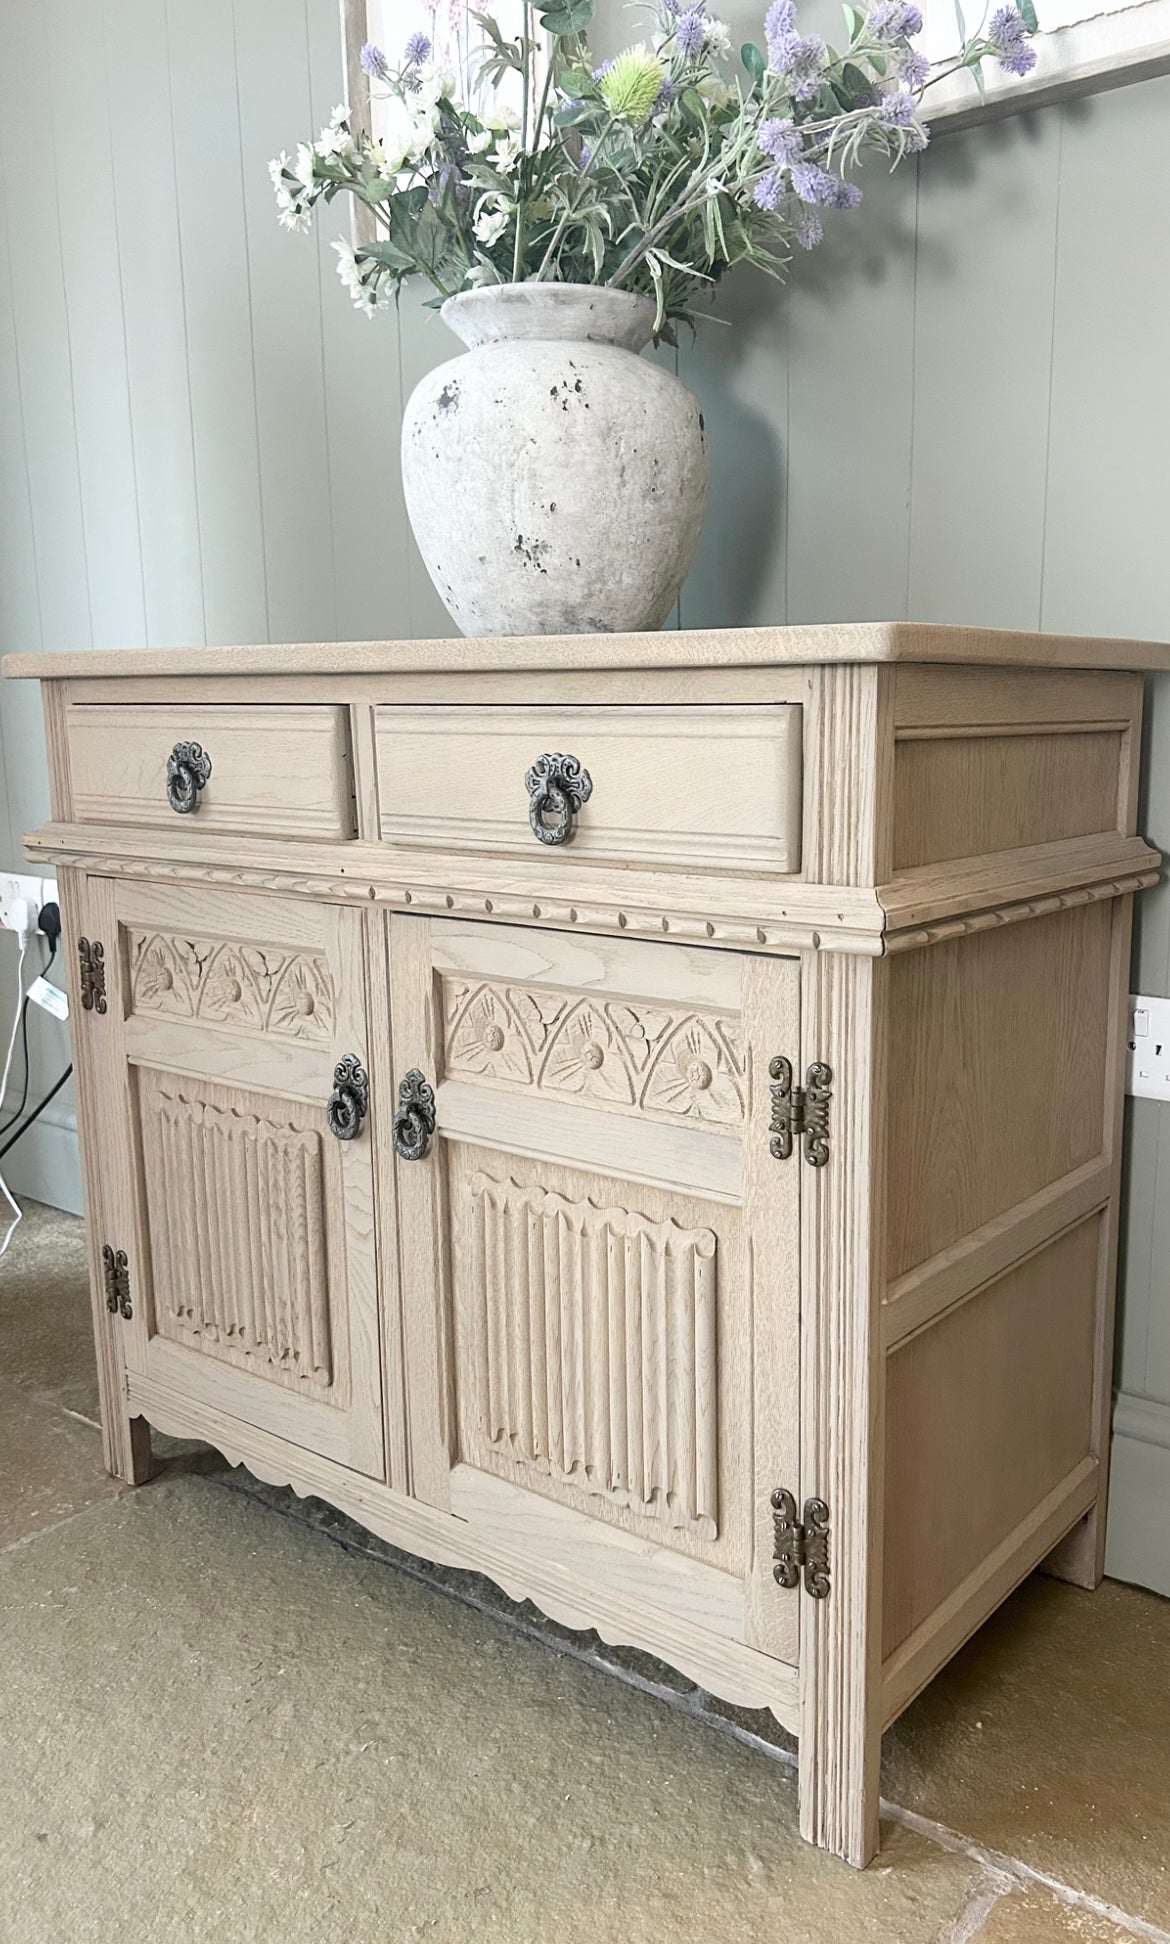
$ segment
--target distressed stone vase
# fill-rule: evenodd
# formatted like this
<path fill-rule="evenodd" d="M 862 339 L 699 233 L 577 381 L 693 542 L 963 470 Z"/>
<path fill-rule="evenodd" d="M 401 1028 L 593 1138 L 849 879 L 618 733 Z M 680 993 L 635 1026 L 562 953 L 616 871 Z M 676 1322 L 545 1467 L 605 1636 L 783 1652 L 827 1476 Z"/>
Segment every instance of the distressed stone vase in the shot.
<path fill-rule="evenodd" d="M 428 374 L 413 392 L 403 417 L 402 460 L 406 504 L 417 543 L 437 591 L 465 635 L 538 635 L 655 630 L 667 619 L 688 572 L 700 532 L 709 485 L 705 427 L 696 400 L 670 372 L 638 355 L 653 337 L 654 306 L 647 298 L 587 285 L 518 283 L 462 293 L 446 301 L 440 314 L 469 350 Z"/>

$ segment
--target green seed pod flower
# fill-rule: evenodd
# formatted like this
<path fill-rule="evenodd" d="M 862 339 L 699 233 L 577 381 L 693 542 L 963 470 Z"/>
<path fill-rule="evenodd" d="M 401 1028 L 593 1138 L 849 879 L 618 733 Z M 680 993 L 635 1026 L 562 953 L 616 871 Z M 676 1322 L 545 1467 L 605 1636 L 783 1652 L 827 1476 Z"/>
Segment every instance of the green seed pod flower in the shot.
<path fill-rule="evenodd" d="M 657 103 L 665 77 L 665 69 L 650 49 L 643 44 L 627 49 L 616 57 L 600 80 L 600 90 L 613 115 L 635 127 L 645 123 Z"/>

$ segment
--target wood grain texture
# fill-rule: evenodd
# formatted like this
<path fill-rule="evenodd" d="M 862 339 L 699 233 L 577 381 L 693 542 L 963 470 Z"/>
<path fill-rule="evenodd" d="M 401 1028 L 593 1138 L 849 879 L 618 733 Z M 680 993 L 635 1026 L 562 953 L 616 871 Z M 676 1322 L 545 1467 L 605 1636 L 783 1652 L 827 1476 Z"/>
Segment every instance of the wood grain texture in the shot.
<path fill-rule="evenodd" d="M 883 1368 L 877 1344 L 885 1193 L 884 1112 L 889 967 L 829 953 L 802 963 L 801 1065 L 827 1060 L 834 1072 L 831 1162 L 802 1178 L 801 1496 L 821 1496 L 829 1506 L 831 1593 L 828 1600 L 801 1600 L 800 1814 L 802 1835 L 861 1868 L 878 1846 L 880 1715 L 879 1681 L 883 1482 Z"/>
<path fill-rule="evenodd" d="M 742 1408 L 734 1408 L 751 1378 L 746 1333 L 733 1313 L 744 1286 L 739 1214 L 545 1162 L 516 1164 L 485 1149 L 446 1144 L 460 1457 L 466 1462 L 647 1537 L 744 1574 L 748 1510 Z"/>
<path fill-rule="evenodd" d="M 177 820 L 167 798 L 167 760 L 176 743 L 194 741 L 212 761 L 211 774 L 187 823 L 197 819 L 203 830 L 328 840 L 354 835 L 353 788 L 345 711 L 331 707 L 282 707 L 130 708 L 84 705 L 68 708 L 65 724 L 75 813 L 81 821 L 160 825 L 169 829 Z"/>
<path fill-rule="evenodd" d="M 1018 1525 L 1094 1452 L 1094 1380 L 1100 1217 L 1093 1215 L 890 1354 L 886 1380 L 886 1526 L 884 1568 L 883 1655 L 888 1657 Z"/>
<path fill-rule="evenodd" d="M 1129 726 L 1074 734 L 1049 733 L 918 738 L 898 742 L 894 773 L 894 869 L 903 870 L 957 858 L 1004 851 L 1117 828 L 1122 757 Z"/>
<path fill-rule="evenodd" d="M 887 1276 L 895 1280 L 1031 1195 L 1104 1152 L 1105 1021 L 1109 1008 L 1112 906 L 1091 905 L 895 957 L 888 962 L 891 1042 L 898 1050 L 890 1068 Z"/>
<path fill-rule="evenodd" d="M 62 923 L 63 969 L 70 1004 L 71 1032 L 86 1205 L 86 1238 L 105 1465 L 110 1474 L 132 1484 L 144 1483 L 151 1474 L 150 1433 L 145 1417 L 131 1415 L 125 1394 L 124 1321 L 108 1312 L 101 1253 L 105 1245 L 130 1249 L 122 1195 L 117 1192 L 101 1137 L 104 1115 L 110 1108 L 103 1086 L 110 1052 L 105 1016 L 82 1008 L 77 947 L 80 937 L 100 938 L 113 914 L 110 887 L 92 885 L 77 874 L 65 870 L 58 879 Z"/>
<path fill-rule="evenodd" d="M 590 775 L 592 792 L 576 816 L 572 843 L 557 862 L 571 876 L 580 860 L 614 859 L 724 871 L 765 869 L 785 874 L 800 869 L 801 712 L 789 706 L 718 705 L 708 708 L 608 705 L 430 707 L 386 705 L 375 709 L 381 836 L 390 843 L 481 852 L 504 851 L 540 852 L 530 825 L 526 772 L 546 750 L 571 753 Z"/>
<path fill-rule="evenodd" d="M 194 650 L 184 656 L 184 672 L 237 675 L 426 672 L 562 667 L 569 669 L 856 664 L 891 662 L 984 663 L 1009 667 L 1170 669 L 1170 645 L 1154 642 L 901 622 L 673 630 L 656 634 L 458 639 L 437 638 L 392 642 L 329 642 Z M 42 679 L 120 675 L 166 675 L 170 666 L 166 652 L 128 649 L 87 654 L 18 654 L 4 657 L 4 675 Z"/>
<path fill-rule="evenodd" d="M 127 1367 L 187 1387 L 197 1396 L 341 1462 L 380 1477 L 385 1469 L 371 1150 L 369 1133 L 342 1144 L 327 1133 L 324 1110 L 336 1061 L 350 1051 L 364 1056 L 366 1033 L 363 922 L 358 913 L 321 907 L 310 922 L 323 958 L 318 976 L 327 995 L 330 1030 L 324 1038 L 287 1039 L 269 1032 L 262 1018 L 233 1013 L 230 1028 L 203 1016 L 174 1020 L 133 1012 L 134 940 L 158 916 L 158 891 L 98 880 L 109 1007 L 101 1021 L 105 1088 L 119 1118 L 105 1133 L 105 1174 L 130 1259 L 135 1314 L 120 1328 Z M 274 900 L 218 899 L 206 892 L 185 899 L 196 925 L 228 930 L 242 961 L 280 962 L 269 938 L 304 930 L 304 920 Z"/>

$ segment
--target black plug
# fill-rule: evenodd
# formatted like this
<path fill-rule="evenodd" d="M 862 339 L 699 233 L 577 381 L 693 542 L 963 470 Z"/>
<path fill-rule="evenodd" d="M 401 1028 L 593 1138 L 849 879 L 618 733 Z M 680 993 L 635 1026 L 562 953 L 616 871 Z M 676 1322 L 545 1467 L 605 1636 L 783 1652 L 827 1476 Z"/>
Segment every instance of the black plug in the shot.
<path fill-rule="evenodd" d="M 61 934 L 62 924 L 59 907 L 56 902 L 50 901 L 41 907 L 38 919 L 38 929 L 47 938 L 55 953 Z"/>

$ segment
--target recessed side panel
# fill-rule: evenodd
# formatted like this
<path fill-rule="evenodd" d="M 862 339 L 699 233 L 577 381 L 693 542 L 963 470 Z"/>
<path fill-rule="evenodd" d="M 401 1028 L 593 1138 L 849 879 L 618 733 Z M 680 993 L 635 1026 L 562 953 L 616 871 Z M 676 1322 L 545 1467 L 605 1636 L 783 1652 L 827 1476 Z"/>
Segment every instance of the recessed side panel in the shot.
<path fill-rule="evenodd" d="M 1094 1214 L 895 1349 L 887 1360 L 883 1654 L 890 1657 L 1093 1453 L 1095 1328 L 1103 1218 Z"/>

